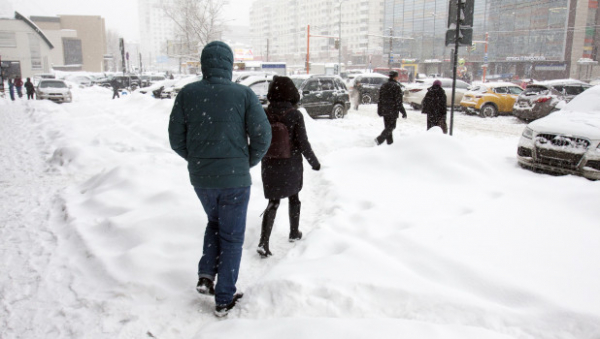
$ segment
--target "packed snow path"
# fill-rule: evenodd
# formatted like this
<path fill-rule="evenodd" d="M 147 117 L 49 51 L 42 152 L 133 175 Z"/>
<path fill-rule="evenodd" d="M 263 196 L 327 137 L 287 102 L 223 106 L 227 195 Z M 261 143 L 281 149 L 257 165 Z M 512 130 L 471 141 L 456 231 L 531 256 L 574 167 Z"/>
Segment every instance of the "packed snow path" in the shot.
<path fill-rule="evenodd" d="M 409 108 L 407 120 L 399 119 L 393 146 L 374 147 L 373 139 L 384 127 L 373 105 L 362 106 L 342 120 L 306 119 L 309 138 L 324 168 L 317 173 L 305 166 L 305 186 L 301 193 L 303 241 L 288 243 L 287 200 L 280 207 L 272 237 L 273 257 L 263 261 L 255 252 L 260 230 L 260 215 L 266 206 L 258 167 L 252 169 L 253 183 L 239 287 L 247 295 L 226 320 L 218 321 L 212 314 L 215 302 L 194 292 L 197 263 L 206 219 L 188 181 L 185 162 L 170 150 L 166 130 L 172 100 L 156 100 L 139 94 L 110 101 L 111 92 L 103 89 L 74 89 L 75 103 L 59 105 L 48 102 L 0 101 L 0 185 L 1 221 L 0 338 L 292 338 L 349 338 L 384 337 L 487 339 L 517 338 L 596 339 L 600 336 L 600 279 L 599 183 L 571 176 L 554 177 L 521 170 L 515 163 L 516 142 L 524 125 L 512 117 L 487 119 L 456 113 L 454 139 L 435 131 L 425 132 L 425 116 Z"/>

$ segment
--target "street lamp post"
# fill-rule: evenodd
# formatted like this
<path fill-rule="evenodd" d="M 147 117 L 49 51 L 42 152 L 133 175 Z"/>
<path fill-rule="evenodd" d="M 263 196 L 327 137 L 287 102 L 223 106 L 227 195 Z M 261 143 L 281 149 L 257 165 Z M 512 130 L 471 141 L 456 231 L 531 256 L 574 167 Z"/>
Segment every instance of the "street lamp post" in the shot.
<path fill-rule="evenodd" d="M 339 23 L 338 50 L 338 76 L 341 72 L 341 58 L 342 60 L 341 54 L 342 50 L 341 37 L 341 30 L 342 10 L 342 3 L 348 0 L 340 0 L 339 3 Z"/>

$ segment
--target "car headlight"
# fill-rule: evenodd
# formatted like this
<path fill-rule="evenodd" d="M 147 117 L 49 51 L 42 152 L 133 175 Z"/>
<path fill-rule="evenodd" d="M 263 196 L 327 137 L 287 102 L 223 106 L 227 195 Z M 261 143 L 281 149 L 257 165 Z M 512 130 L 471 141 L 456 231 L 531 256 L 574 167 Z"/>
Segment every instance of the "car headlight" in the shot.
<path fill-rule="evenodd" d="M 533 138 L 533 130 L 531 128 L 527 127 L 526 127 L 523 132 L 522 135 L 524 138 L 531 139 Z"/>

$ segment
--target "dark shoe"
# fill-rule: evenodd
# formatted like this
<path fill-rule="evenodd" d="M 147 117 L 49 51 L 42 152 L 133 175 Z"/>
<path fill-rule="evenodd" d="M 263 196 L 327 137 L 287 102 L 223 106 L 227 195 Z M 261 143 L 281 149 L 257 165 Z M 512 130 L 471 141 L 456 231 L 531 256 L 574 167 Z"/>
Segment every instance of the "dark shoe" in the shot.
<path fill-rule="evenodd" d="M 267 244 L 259 245 L 259 247 L 257 249 L 257 253 L 263 258 L 267 258 L 270 256 L 272 256 L 272 254 L 270 251 L 267 243 Z"/>
<path fill-rule="evenodd" d="M 233 296 L 233 300 L 229 304 L 221 305 L 216 305 L 214 314 L 218 317 L 223 317 L 227 315 L 228 313 L 237 303 L 243 296 L 243 293 L 237 293 Z"/>
<path fill-rule="evenodd" d="M 381 145 L 383 142 L 384 141 L 379 139 L 381 138 L 378 137 L 374 139 L 376 140 L 375 141 L 376 145 Z"/>
<path fill-rule="evenodd" d="M 290 232 L 289 238 L 289 242 L 294 242 L 298 240 L 301 240 L 302 236 L 302 232 L 301 231 L 298 231 L 294 232 Z"/>
<path fill-rule="evenodd" d="M 201 278 L 200 278 L 197 284 L 196 290 L 201 294 L 208 295 L 215 295 L 214 285 L 212 280 L 211 280 L 207 278 L 203 277 Z"/>

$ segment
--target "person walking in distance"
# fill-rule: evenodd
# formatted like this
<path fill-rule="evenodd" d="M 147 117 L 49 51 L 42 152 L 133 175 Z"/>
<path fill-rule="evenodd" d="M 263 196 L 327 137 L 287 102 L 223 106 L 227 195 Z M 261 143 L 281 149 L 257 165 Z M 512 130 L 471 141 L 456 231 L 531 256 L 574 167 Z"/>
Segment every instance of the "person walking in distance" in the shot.
<path fill-rule="evenodd" d="M 24 85 L 26 89 L 27 98 L 28 100 L 33 99 L 34 99 L 34 95 L 35 91 L 34 86 L 29 77 L 27 79 Z"/>
<path fill-rule="evenodd" d="M 17 75 L 14 82 L 15 87 L 19 98 L 22 98 L 23 94 L 22 92 L 23 82 L 20 76 L 18 75 Z"/>
<path fill-rule="evenodd" d="M 15 99 L 15 88 L 14 83 L 12 78 L 9 78 L 8 80 L 9 94 L 12 101 L 16 100 Z"/>
<path fill-rule="evenodd" d="M 121 86 L 120 82 L 116 79 L 112 79 L 110 83 L 113 90 L 113 95 L 112 99 L 115 99 L 115 97 L 120 98 L 119 90 Z"/>
<path fill-rule="evenodd" d="M 403 119 L 407 119 L 407 114 L 403 106 L 402 91 L 401 87 L 398 81 L 399 73 L 393 69 L 389 74 L 389 80 L 381 86 L 379 93 L 379 99 L 377 111 L 379 116 L 382 116 L 384 120 L 384 129 L 380 135 L 375 140 L 377 145 L 381 145 L 385 141 L 389 144 L 393 143 L 392 131 L 396 128 L 396 123 L 401 111 Z"/>
<path fill-rule="evenodd" d="M 281 199 L 288 198 L 290 231 L 289 236 L 290 243 L 302 239 L 302 233 L 299 228 L 301 205 L 299 198 L 299 193 L 303 186 L 303 155 L 314 170 L 319 171 L 321 166 L 309 143 L 302 113 L 295 106 L 301 98 L 291 78 L 275 76 L 269 87 L 267 98 L 270 103 L 267 109 L 267 116 L 272 127 L 272 142 L 268 152 L 261 162 L 261 172 L 265 198 L 269 200 L 263 215 L 260 238 L 257 251 L 261 257 L 266 258 L 272 255 L 269 246 L 269 240 Z"/>
<path fill-rule="evenodd" d="M 431 129 L 432 127 L 439 126 L 445 135 L 447 132 L 447 125 L 446 121 L 447 109 L 446 105 L 447 101 L 447 97 L 445 91 L 442 87 L 442 84 L 440 80 L 435 80 L 432 86 L 428 89 L 423 102 L 422 113 L 427 115 L 427 130 Z"/>
<path fill-rule="evenodd" d="M 208 222 L 204 236 L 203 253 L 198 265 L 198 282 L 195 290 L 202 294 L 215 296 L 215 315 L 221 317 L 226 315 L 244 294 L 235 292 L 239 273 L 246 226 L 246 220 L 251 184 L 250 168 L 258 164 L 269 148 L 271 137 L 271 128 L 264 111 L 256 95 L 250 88 L 232 82 L 233 52 L 228 45 L 220 41 L 213 41 L 205 46 L 201 54 L 203 80 L 186 85 L 177 96 L 170 116 L 169 129 L 170 144 L 173 150 L 187 161 L 190 180 L 207 216 Z"/>

